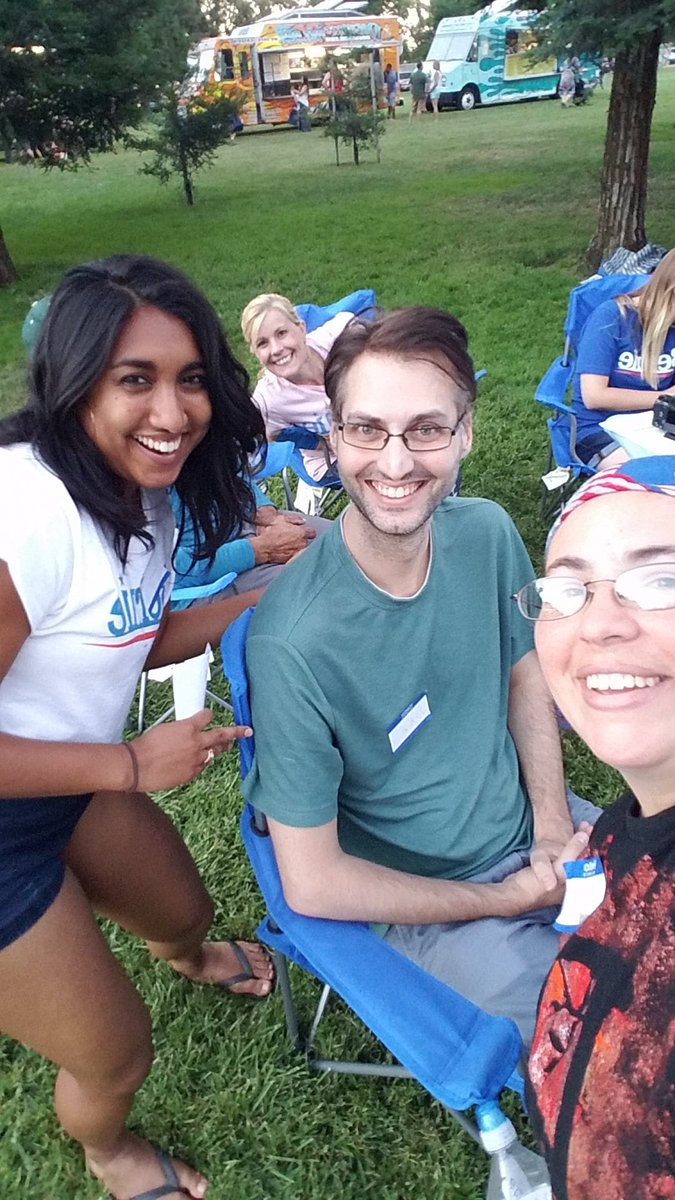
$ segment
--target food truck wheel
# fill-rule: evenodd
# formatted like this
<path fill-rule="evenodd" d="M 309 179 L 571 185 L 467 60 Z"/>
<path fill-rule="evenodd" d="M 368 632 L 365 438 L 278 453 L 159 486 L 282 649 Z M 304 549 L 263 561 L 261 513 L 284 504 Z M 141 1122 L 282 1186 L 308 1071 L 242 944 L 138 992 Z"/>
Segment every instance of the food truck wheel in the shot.
<path fill-rule="evenodd" d="M 458 107 L 464 111 L 470 111 L 476 106 L 478 99 L 476 89 L 470 86 L 466 86 L 460 93 L 458 101 Z"/>

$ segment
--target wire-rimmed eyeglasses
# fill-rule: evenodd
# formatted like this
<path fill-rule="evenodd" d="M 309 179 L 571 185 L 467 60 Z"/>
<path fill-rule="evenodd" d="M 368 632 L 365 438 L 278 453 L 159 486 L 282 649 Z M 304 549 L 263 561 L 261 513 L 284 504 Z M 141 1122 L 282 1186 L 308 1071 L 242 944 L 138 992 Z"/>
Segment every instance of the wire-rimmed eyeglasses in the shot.
<path fill-rule="evenodd" d="M 550 576 L 536 579 L 522 587 L 513 597 L 522 615 L 531 622 L 563 619 L 578 614 L 592 598 L 594 588 L 600 583 L 613 583 L 614 596 L 619 604 L 644 611 L 666 610 L 675 608 L 675 563 L 665 563 L 659 562 L 630 569 L 611 579 L 583 581 L 574 577 Z"/>
<path fill-rule="evenodd" d="M 462 418 L 453 428 L 432 422 L 425 422 L 413 426 L 401 433 L 393 433 L 379 426 L 365 422 L 350 422 L 338 423 L 337 427 L 345 443 L 361 449 L 383 450 L 391 438 L 401 438 L 407 449 L 413 452 L 423 452 L 443 449 L 449 446 L 461 423 Z"/>

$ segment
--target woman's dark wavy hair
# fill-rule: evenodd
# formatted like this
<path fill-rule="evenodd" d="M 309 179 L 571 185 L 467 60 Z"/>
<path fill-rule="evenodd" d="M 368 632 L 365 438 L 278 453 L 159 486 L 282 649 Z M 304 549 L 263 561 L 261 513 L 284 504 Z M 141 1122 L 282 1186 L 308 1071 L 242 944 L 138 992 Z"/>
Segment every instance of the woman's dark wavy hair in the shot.
<path fill-rule="evenodd" d="M 174 486 L 194 526 L 194 559 L 212 559 L 217 549 L 255 513 L 255 500 L 246 476 L 250 459 L 265 448 L 263 419 L 250 397 L 249 375 L 230 351 L 215 310 L 192 282 L 176 268 L 147 256 L 120 254 L 67 270 L 53 296 L 30 363 L 28 403 L 22 410 L 0 421 L 0 446 L 29 441 L 47 466 L 58 475 L 77 504 L 113 533 L 116 551 L 124 561 L 133 535 L 151 545 L 152 537 L 140 520 L 138 506 L 125 492 L 124 481 L 113 472 L 83 427 L 80 411 L 106 369 L 125 325 L 138 308 L 150 305 L 184 322 L 193 335 L 202 356 L 213 415 L 208 432 L 186 461 Z"/>

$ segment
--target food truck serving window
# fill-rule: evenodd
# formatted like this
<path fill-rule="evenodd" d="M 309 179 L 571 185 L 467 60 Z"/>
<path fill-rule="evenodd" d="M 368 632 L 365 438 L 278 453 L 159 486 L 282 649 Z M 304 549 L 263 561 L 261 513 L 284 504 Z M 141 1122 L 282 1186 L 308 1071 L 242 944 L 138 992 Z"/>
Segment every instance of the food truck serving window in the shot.
<path fill-rule="evenodd" d="M 226 81 L 234 80 L 235 76 L 234 69 L 233 49 L 225 48 L 219 52 L 218 59 L 218 70 L 221 80 Z"/>
<path fill-rule="evenodd" d="M 247 80 L 250 74 L 249 57 L 247 51 L 242 51 L 239 56 L 239 66 L 240 78 L 243 80 Z"/>

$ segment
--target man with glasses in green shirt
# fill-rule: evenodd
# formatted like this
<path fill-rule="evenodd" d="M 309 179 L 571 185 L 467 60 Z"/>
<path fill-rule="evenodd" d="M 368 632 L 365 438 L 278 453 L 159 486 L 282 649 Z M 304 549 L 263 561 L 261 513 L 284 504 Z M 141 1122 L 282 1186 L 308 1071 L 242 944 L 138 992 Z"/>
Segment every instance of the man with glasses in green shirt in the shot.
<path fill-rule="evenodd" d="M 256 758 L 246 783 L 247 797 L 267 815 L 287 902 L 307 915 L 382 923 L 389 942 L 485 1009 L 515 1019 L 527 1043 L 531 1036 L 538 992 L 558 949 L 552 922 L 561 896 L 561 856 L 575 857 L 586 843 L 588 827 L 574 835 L 574 826 L 597 812 L 583 801 L 571 816 L 564 784 L 556 717 L 537 662 L 530 629 L 511 598 L 533 575 L 527 553 L 507 513 L 489 501 L 451 497 L 461 463 L 471 448 L 475 380 L 464 327 L 442 310 L 422 307 L 401 310 L 370 324 L 354 321 L 337 340 L 326 361 L 325 382 L 334 421 L 332 437 L 342 481 L 351 501 L 341 518 L 272 584 L 253 617 L 247 653 L 256 744 Z"/>

